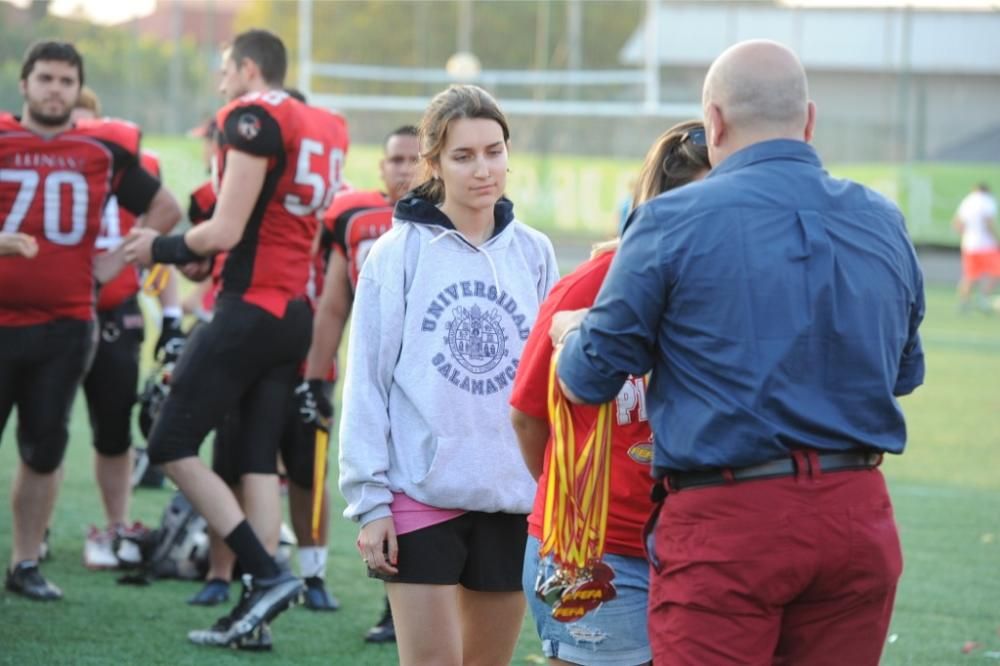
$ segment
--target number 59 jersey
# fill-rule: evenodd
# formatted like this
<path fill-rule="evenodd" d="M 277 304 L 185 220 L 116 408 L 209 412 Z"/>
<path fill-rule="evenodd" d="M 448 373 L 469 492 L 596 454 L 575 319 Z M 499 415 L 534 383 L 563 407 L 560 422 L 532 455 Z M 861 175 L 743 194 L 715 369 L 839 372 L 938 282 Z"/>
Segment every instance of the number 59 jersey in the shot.
<path fill-rule="evenodd" d="M 29 130 L 10 114 L 0 114 L 0 231 L 27 233 L 36 239 L 40 251 L 33 259 L 11 256 L 0 259 L 0 326 L 26 326 L 59 319 L 91 320 L 94 315 L 93 263 L 95 242 L 102 225 L 102 213 L 110 195 L 117 191 L 122 205 L 139 214 L 145 211 L 160 184 L 138 167 L 139 128 L 128 123 L 108 120 L 86 121 L 51 137 L 43 137 Z"/>
<path fill-rule="evenodd" d="M 241 239 L 228 255 L 222 273 L 222 295 L 235 295 L 281 318 L 289 301 L 307 295 L 313 239 L 317 231 L 318 219 L 341 185 L 341 171 L 349 142 L 345 119 L 337 114 L 301 103 L 278 90 L 261 93 L 251 93 L 231 102 L 217 113 L 217 124 L 221 129 L 216 163 L 221 182 L 225 182 L 225 161 L 229 152 L 234 150 L 267 159 L 267 175 Z"/>

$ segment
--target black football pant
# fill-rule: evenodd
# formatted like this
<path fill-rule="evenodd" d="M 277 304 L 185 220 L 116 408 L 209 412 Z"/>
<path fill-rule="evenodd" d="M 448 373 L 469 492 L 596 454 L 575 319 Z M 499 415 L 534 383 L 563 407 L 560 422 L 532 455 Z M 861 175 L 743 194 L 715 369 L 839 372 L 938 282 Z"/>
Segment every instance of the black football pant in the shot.
<path fill-rule="evenodd" d="M 96 355 L 83 383 L 93 434 L 94 448 L 104 456 L 118 456 L 124 454 L 131 445 L 131 415 L 136 401 L 140 351 L 144 336 L 143 317 L 137 301 L 134 297 L 112 310 L 98 312 L 98 341 Z"/>
<path fill-rule="evenodd" d="M 91 361 L 95 345 L 94 322 L 63 319 L 29 326 L 0 327 L 0 435 L 15 405 L 18 412 L 17 441 L 20 456 L 25 465 L 38 474 L 49 474 L 56 470 L 63 460 L 69 436 L 68 427 L 73 402 L 81 381 Z"/>
<path fill-rule="evenodd" d="M 258 432 L 242 427 L 241 416 L 254 413 L 251 405 L 244 405 L 235 413 L 228 414 L 216 431 L 213 443 L 212 468 L 229 486 L 236 485 L 243 474 L 252 473 L 272 474 L 276 472 L 276 458 L 279 451 L 289 479 L 299 487 L 309 489 L 313 486 L 315 458 L 315 427 L 300 420 L 297 399 L 290 390 L 285 396 L 275 394 L 273 398 L 276 402 L 285 401 L 287 405 L 283 429 L 278 440 L 262 441 Z M 249 448 L 259 449 L 263 452 L 260 456 L 246 457 L 242 453 Z M 323 388 L 328 397 L 332 395 L 334 382 L 326 382 Z M 248 440 L 258 440 L 248 446 Z"/>
<path fill-rule="evenodd" d="M 214 317 L 188 343 L 178 362 L 170 382 L 170 392 L 159 413 L 150 434 L 148 449 L 151 463 L 161 464 L 197 455 L 202 441 L 229 414 L 239 412 L 238 456 L 241 460 L 241 472 L 274 473 L 276 448 L 285 424 L 288 401 L 293 392 L 301 364 L 311 341 L 312 313 L 304 299 L 290 302 L 282 319 L 232 296 L 222 296 L 217 303 Z"/>

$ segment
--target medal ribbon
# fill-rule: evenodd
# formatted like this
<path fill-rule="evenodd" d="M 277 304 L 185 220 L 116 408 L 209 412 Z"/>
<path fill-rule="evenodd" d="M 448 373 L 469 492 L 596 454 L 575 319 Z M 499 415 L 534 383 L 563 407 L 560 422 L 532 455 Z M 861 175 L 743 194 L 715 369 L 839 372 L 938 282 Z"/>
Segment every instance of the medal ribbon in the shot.
<path fill-rule="evenodd" d="M 600 559 L 603 554 L 606 537 L 610 490 L 611 450 L 611 403 L 599 405 L 595 424 L 578 452 L 569 403 L 560 389 L 556 372 L 558 349 L 552 359 L 549 375 L 548 409 L 552 432 L 542 531 L 541 557 L 552 555 L 557 565 L 571 573 L 586 569 L 589 563 Z"/>

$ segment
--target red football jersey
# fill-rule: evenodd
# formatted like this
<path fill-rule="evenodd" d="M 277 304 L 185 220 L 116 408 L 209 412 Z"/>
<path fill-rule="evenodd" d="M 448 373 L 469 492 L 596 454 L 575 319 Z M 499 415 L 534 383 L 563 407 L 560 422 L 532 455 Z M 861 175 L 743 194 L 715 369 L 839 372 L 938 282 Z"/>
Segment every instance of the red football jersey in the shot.
<path fill-rule="evenodd" d="M 333 248 L 347 258 L 349 279 L 353 290 L 356 286 L 362 265 L 375 241 L 392 227 L 393 208 L 384 194 L 377 191 L 356 191 L 338 193 L 324 215 L 323 223 L 331 235 Z"/>
<path fill-rule="evenodd" d="M 625 556 L 642 557 L 641 530 L 653 507 L 650 498 L 651 485 L 652 434 L 648 421 L 645 399 L 645 382 L 643 378 L 630 377 L 616 397 L 612 426 L 611 487 L 606 542 L 606 552 Z M 519 410 L 537 418 L 548 419 L 547 400 L 549 372 L 553 348 L 548 333 L 554 313 L 565 310 L 574 310 L 592 306 L 610 266 L 614 253 L 608 251 L 587 262 L 557 283 L 542 305 L 525 347 L 517 372 L 510 403 Z M 572 404 L 570 408 L 577 446 L 582 446 L 596 423 L 597 406 Z M 551 441 L 547 445 L 544 469 L 539 481 L 533 510 L 528 520 L 530 534 L 541 539 L 548 471 L 548 451 Z"/>
<path fill-rule="evenodd" d="M 25 326 L 63 318 L 89 320 L 94 316 L 93 262 L 95 242 L 101 228 L 103 211 L 111 194 L 118 193 L 119 203 L 138 213 L 145 211 L 160 185 L 138 167 L 139 129 L 129 123 L 107 120 L 82 121 L 75 126 L 48 139 L 30 131 L 10 114 L 0 114 L 0 221 L 5 232 L 23 232 L 34 236 L 40 249 L 35 258 L 5 257 L 0 263 L 0 326 Z"/>
<path fill-rule="evenodd" d="M 216 194 L 212 181 L 208 180 L 203 183 L 191 193 L 189 201 L 188 218 L 193 225 L 210 219 L 214 211 L 214 207 L 216 202 Z"/>
<path fill-rule="evenodd" d="M 327 208 L 340 186 L 342 168 L 349 141 L 345 120 L 339 115 L 300 103 L 279 89 L 262 93 L 251 93 L 231 102 L 217 113 L 217 123 L 221 131 L 217 160 L 221 182 L 225 180 L 225 159 L 231 149 L 268 159 L 268 171 L 262 190 L 241 240 L 229 253 L 222 274 L 222 294 L 235 294 L 279 317 L 283 316 L 288 301 L 306 295 L 310 269 L 312 243 L 317 229 L 318 214 Z"/>
<path fill-rule="evenodd" d="M 116 248 L 135 225 L 137 218 L 133 213 L 118 206 L 116 196 L 109 199 L 104 215 L 104 224 L 96 242 L 97 249 L 107 251 Z M 140 289 L 139 272 L 136 266 L 129 264 L 117 276 L 101 288 L 98 295 L 97 310 L 102 312 L 114 309 L 136 294 Z M 153 153 L 143 150 L 140 154 L 140 165 L 151 175 L 159 179 L 161 175 L 159 158 Z"/>

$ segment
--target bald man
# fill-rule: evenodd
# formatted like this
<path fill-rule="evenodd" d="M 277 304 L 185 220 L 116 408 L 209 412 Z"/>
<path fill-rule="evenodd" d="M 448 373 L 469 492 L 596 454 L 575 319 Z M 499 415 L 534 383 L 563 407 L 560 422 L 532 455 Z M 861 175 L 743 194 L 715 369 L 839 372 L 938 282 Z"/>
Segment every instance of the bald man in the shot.
<path fill-rule="evenodd" d="M 802 66 L 793 52 L 774 42 L 754 41 L 734 45 L 716 60 L 705 79 L 703 105 L 712 171 L 706 179 L 667 193 L 638 208 L 628 222 L 620 248 L 595 305 L 586 315 L 567 313 L 555 320 L 550 334 L 563 346 L 557 371 L 564 391 L 572 401 L 598 404 L 614 398 L 628 375 L 653 374 L 646 401 L 655 436 L 654 495 L 662 500 L 646 543 L 654 567 L 649 600 L 649 632 L 656 664 L 878 664 L 902 567 L 900 544 L 884 479 L 878 468 L 884 453 L 901 454 L 907 434 L 897 399 L 923 382 L 924 360 L 917 329 L 925 313 L 922 276 L 899 209 L 883 197 L 855 183 L 830 178 L 810 144 L 816 117 Z"/>

